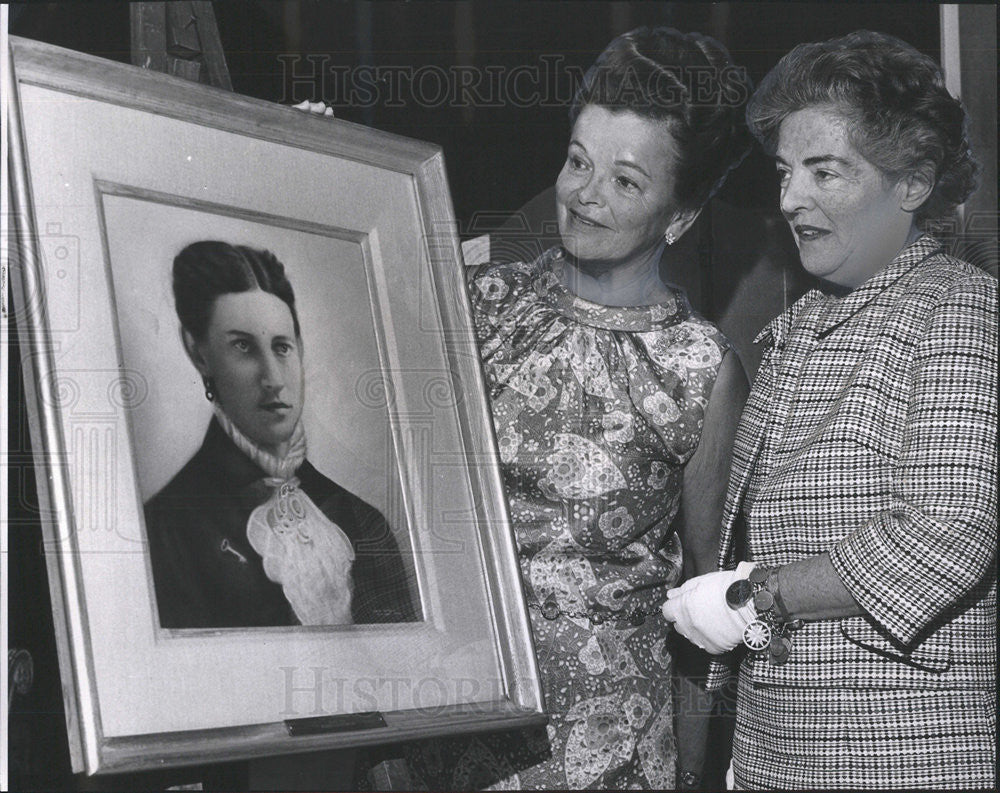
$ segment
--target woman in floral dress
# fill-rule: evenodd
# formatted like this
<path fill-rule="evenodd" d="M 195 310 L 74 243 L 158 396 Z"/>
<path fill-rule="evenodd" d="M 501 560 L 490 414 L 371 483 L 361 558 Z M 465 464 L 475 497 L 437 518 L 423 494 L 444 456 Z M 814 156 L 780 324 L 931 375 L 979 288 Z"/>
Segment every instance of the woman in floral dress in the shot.
<path fill-rule="evenodd" d="M 413 784 L 433 789 L 674 788 L 676 758 L 668 629 L 658 610 L 667 590 L 682 577 L 713 569 L 733 431 L 748 387 L 740 362 L 719 330 L 693 311 L 682 291 L 664 282 L 659 273 L 661 254 L 682 235 L 749 146 L 741 102 L 750 93 L 746 79 L 720 44 L 706 36 L 643 28 L 615 38 L 588 73 L 574 103 L 572 140 L 556 188 L 561 244 L 531 263 L 480 266 L 470 272 L 470 292 L 549 719 L 548 727 L 420 742 L 406 748 Z M 704 717 L 678 721 L 679 772 L 688 785 L 696 785 L 704 749 Z M 700 74 L 697 101 L 691 89 L 694 74 Z"/>

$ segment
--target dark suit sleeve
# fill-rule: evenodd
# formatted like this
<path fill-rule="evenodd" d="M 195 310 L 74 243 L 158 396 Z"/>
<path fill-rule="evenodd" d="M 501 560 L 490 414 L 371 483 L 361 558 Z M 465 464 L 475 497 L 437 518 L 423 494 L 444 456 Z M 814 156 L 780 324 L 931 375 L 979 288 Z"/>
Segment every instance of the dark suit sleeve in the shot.
<path fill-rule="evenodd" d="M 420 619 L 415 601 L 416 591 L 410 569 L 405 564 L 393 533 L 381 513 L 360 499 L 354 498 L 352 508 L 354 516 L 354 545 L 356 557 L 354 564 L 354 591 L 352 611 L 355 623 L 376 623 L 411 622 Z"/>
<path fill-rule="evenodd" d="M 189 556 L 188 546 L 180 541 L 175 531 L 177 522 L 185 522 L 183 512 L 171 514 L 159 508 L 155 501 L 147 505 L 145 512 L 149 552 L 161 628 L 191 628 L 212 626 L 210 616 L 197 581 L 192 578 L 193 563 Z"/>

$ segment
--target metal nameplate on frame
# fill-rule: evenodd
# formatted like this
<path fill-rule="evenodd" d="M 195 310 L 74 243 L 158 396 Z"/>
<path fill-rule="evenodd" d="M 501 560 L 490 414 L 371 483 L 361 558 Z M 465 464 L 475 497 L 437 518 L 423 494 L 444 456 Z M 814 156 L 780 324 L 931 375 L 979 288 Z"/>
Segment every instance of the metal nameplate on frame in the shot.
<path fill-rule="evenodd" d="M 297 736 L 321 734 L 387 727 L 381 712 L 359 712 L 359 713 L 292 719 L 283 721 L 290 736 Z"/>

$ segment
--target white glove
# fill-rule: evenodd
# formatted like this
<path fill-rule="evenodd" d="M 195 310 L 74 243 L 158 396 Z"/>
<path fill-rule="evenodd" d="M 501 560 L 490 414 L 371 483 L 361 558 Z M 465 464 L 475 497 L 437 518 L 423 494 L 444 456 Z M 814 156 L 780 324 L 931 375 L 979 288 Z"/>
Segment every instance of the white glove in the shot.
<path fill-rule="evenodd" d="M 709 573 L 688 580 L 680 587 L 669 590 L 667 594 L 668 600 L 662 605 L 662 613 L 667 620 L 673 622 L 676 630 L 696 645 L 712 654 L 721 654 L 734 648 L 742 642 L 744 628 L 757 617 L 752 599 L 738 609 L 731 608 L 726 601 L 726 591 L 733 582 L 747 578 L 756 565 L 748 562 L 741 562 L 735 570 Z"/>

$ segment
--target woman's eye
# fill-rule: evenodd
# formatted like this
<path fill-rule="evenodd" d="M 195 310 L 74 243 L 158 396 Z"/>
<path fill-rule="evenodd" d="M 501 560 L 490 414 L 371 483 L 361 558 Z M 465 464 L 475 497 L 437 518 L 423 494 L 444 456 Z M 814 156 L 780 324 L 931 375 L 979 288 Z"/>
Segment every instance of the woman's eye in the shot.
<path fill-rule="evenodd" d="M 575 155 L 571 154 L 567 157 L 567 161 L 571 168 L 577 170 L 581 170 L 586 167 L 586 163 L 579 157 Z"/>
<path fill-rule="evenodd" d="M 817 170 L 815 174 L 818 181 L 826 181 L 835 177 L 835 174 L 829 171 L 823 170 Z"/>
<path fill-rule="evenodd" d="M 790 177 L 790 173 L 786 170 L 778 170 L 777 174 L 780 186 L 787 183 Z"/>
<path fill-rule="evenodd" d="M 294 348 L 291 344 L 284 342 L 278 342 L 274 347 L 275 353 L 282 356 L 286 356 L 291 354 Z"/>
<path fill-rule="evenodd" d="M 232 345 L 237 351 L 245 353 L 250 352 L 251 348 L 250 344 L 246 340 L 242 339 L 237 339 L 233 341 Z"/>
<path fill-rule="evenodd" d="M 616 178 L 617 184 L 624 189 L 629 190 L 638 190 L 639 188 L 638 184 L 633 180 L 625 176 L 620 176 Z"/>

